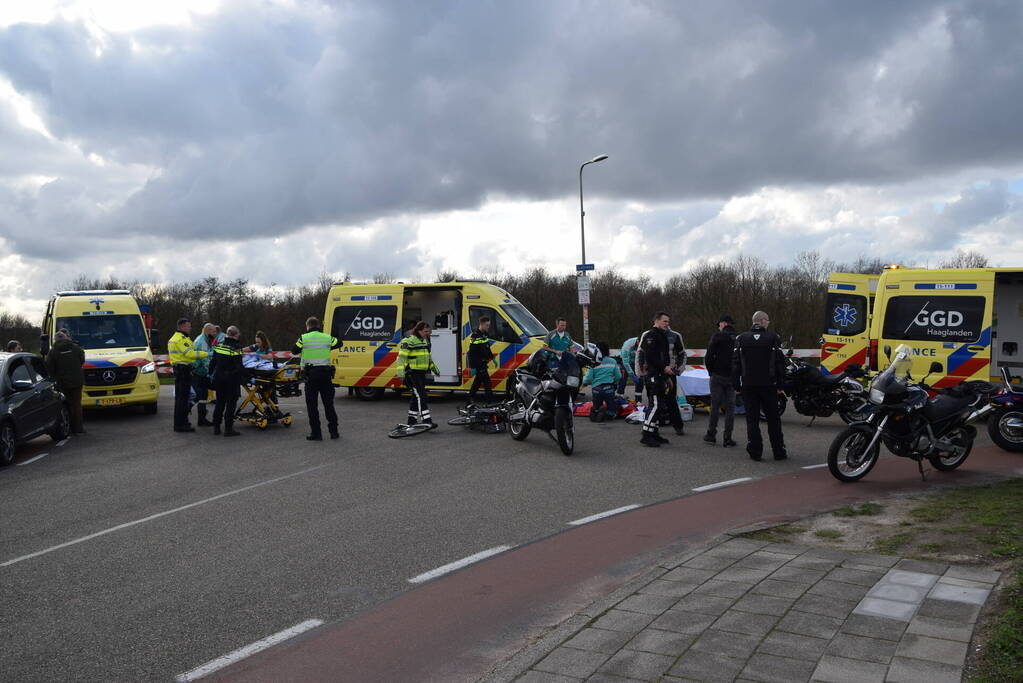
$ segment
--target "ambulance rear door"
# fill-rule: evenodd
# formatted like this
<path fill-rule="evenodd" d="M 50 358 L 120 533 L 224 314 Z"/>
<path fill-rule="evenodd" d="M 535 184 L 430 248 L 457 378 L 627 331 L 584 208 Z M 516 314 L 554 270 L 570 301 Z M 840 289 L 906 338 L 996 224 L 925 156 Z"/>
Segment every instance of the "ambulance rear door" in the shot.
<path fill-rule="evenodd" d="M 821 354 L 821 371 L 826 374 L 840 373 L 851 365 L 858 364 L 867 368 L 867 354 L 869 342 L 870 316 L 879 276 L 874 275 L 847 273 L 832 273 L 829 278 L 825 307 Z"/>
<path fill-rule="evenodd" d="M 955 385 L 965 380 L 990 378 L 994 276 L 992 271 L 982 269 L 940 270 L 912 269 L 889 275 L 886 284 L 884 310 L 878 310 L 881 320 L 879 344 L 879 364 L 884 368 L 891 358 L 883 351 L 888 346 L 892 351 L 903 342 L 911 348 L 913 356 L 912 377 L 920 379 L 927 375 L 931 363 L 937 361 L 943 366 L 943 375 L 931 374 L 927 381 L 936 388 Z"/>
<path fill-rule="evenodd" d="M 401 338 L 402 286 L 363 287 L 357 286 L 334 287 L 328 301 L 333 307 L 330 325 L 330 334 L 338 339 L 341 345 L 333 360 L 335 367 L 335 384 L 364 389 L 400 386 L 392 371 L 398 352 L 398 344 Z M 378 397 L 381 392 L 374 392 L 367 397 Z"/>

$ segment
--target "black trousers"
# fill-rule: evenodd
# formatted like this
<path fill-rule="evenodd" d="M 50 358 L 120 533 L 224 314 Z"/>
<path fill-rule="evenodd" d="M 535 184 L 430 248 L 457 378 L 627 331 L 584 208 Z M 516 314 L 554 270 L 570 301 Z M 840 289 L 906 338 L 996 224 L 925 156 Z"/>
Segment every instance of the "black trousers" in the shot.
<path fill-rule="evenodd" d="M 408 424 L 414 424 L 418 422 L 433 422 L 428 404 L 426 386 L 426 372 L 418 370 L 407 370 L 405 376 L 405 383 L 411 394 L 408 412 Z"/>
<path fill-rule="evenodd" d="M 335 388 L 332 381 L 333 375 L 333 368 L 329 366 L 306 366 L 305 398 L 311 434 L 315 436 L 322 436 L 318 402 L 322 402 L 329 433 L 335 435 L 338 431 L 338 416 L 334 406 Z"/>
<path fill-rule="evenodd" d="M 189 402 L 192 385 L 192 369 L 190 365 L 186 364 L 174 364 L 175 384 L 174 417 L 173 422 L 174 428 L 181 428 L 187 426 L 190 410 Z"/>
<path fill-rule="evenodd" d="M 492 382 L 489 373 L 488 365 L 484 364 L 475 368 L 475 376 L 469 391 L 469 395 L 470 399 L 476 396 L 480 388 L 484 388 L 484 393 L 486 401 L 491 401 L 493 398 Z"/>
<path fill-rule="evenodd" d="M 748 387 L 744 386 L 741 393 L 746 412 L 747 432 L 747 451 L 751 456 L 760 457 L 763 451 L 763 442 L 759 424 L 761 410 L 766 418 L 769 438 L 774 456 L 786 455 L 779 412 L 777 388 L 772 386 L 760 387 Z"/>
<path fill-rule="evenodd" d="M 676 431 L 681 432 L 684 428 L 684 424 L 677 398 L 678 388 L 678 380 L 677 376 L 671 375 L 665 375 L 665 385 L 664 405 L 665 417 L 664 425 L 670 423 Z"/>
<path fill-rule="evenodd" d="M 643 425 L 644 436 L 649 433 L 657 434 L 661 424 L 671 422 L 669 402 L 675 399 L 667 394 L 672 388 L 668 375 L 648 375 L 644 380 L 647 396 L 647 413 Z"/>
<path fill-rule="evenodd" d="M 226 381 L 213 384 L 216 394 L 216 403 L 213 414 L 213 426 L 219 426 L 222 421 L 226 430 L 231 430 L 234 422 L 238 400 L 240 396 L 240 384 L 236 381 Z"/>
<path fill-rule="evenodd" d="M 209 377 L 204 375 L 200 375 L 193 372 L 192 379 L 192 386 L 196 394 L 196 402 L 197 414 L 200 420 L 207 418 L 207 402 L 209 391 L 213 388 L 212 383 Z"/>

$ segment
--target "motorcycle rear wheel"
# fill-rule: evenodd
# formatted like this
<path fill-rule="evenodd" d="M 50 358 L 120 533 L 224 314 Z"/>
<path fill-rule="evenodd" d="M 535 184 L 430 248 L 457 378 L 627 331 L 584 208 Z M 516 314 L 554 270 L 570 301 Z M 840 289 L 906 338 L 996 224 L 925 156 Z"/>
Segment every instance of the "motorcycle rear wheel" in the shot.
<path fill-rule="evenodd" d="M 558 444 L 564 455 L 568 456 L 572 454 L 574 450 L 574 429 L 571 410 L 566 407 L 560 407 L 556 409 L 554 418 L 555 428 Z"/>
<path fill-rule="evenodd" d="M 945 438 L 957 443 L 960 447 L 964 449 L 961 453 L 956 453 L 932 456 L 928 458 L 934 468 L 940 471 L 951 471 L 956 469 L 967 459 L 971 452 L 975 436 L 971 436 L 967 430 L 972 428 L 959 427 L 953 430 Z"/>
<path fill-rule="evenodd" d="M 997 410 L 989 416 L 987 426 L 988 432 L 993 442 L 1003 449 L 1012 452 L 1023 452 L 1023 431 L 1008 426 L 1008 420 L 1023 420 L 1023 410 L 1014 407 L 1010 407 Z"/>
<path fill-rule="evenodd" d="M 871 412 L 871 405 L 868 401 L 864 400 L 862 404 L 859 408 L 848 410 L 839 410 L 838 413 L 841 419 L 847 424 L 851 424 L 855 422 L 863 422 L 868 418 Z"/>
<path fill-rule="evenodd" d="M 874 435 L 874 429 L 858 426 L 847 428 L 837 435 L 830 446 L 828 454 L 828 466 L 831 473 L 835 478 L 843 482 L 855 482 L 867 475 L 879 459 L 880 444 L 876 443 L 869 453 L 865 452 Z"/>
<path fill-rule="evenodd" d="M 523 414 L 523 420 L 508 419 L 508 431 L 511 437 L 517 441 L 522 441 L 526 439 L 531 431 L 532 427 L 528 420 L 524 405 L 520 400 L 516 400 L 509 410 L 509 414 Z"/>

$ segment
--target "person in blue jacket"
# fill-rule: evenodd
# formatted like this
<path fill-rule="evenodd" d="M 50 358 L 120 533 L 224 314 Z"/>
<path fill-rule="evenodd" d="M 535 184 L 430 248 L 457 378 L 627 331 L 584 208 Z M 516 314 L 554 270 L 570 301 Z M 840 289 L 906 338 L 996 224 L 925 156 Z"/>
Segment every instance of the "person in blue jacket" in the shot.
<path fill-rule="evenodd" d="M 623 378 L 622 370 L 617 360 L 610 356 L 608 343 L 598 341 L 597 346 L 601 358 L 599 364 L 588 371 L 583 381 L 583 385 L 592 385 L 592 406 L 590 414 L 590 420 L 596 422 L 602 422 L 617 417 L 616 389 Z"/>

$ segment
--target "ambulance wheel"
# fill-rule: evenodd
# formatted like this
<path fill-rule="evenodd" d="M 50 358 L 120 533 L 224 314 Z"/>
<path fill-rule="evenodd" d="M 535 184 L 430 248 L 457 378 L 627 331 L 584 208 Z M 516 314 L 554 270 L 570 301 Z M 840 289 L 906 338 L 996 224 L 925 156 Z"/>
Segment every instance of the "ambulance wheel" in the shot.
<path fill-rule="evenodd" d="M 157 413 L 158 405 L 155 401 L 152 403 L 147 403 L 142 406 L 144 414 L 152 415 Z"/>
<path fill-rule="evenodd" d="M 384 389 L 379 387 L 360 387 L 354 387 L 354 393 L 357 398 L 364 401 L 379 401 L 384 395 Z"/>

